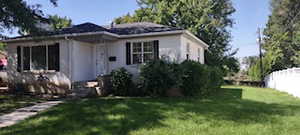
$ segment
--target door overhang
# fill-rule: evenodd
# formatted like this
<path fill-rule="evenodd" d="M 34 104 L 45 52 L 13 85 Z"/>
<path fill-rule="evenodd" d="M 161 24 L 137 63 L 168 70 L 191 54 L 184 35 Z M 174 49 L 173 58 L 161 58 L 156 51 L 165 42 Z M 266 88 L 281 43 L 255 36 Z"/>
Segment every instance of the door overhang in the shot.
<path fill-rule="evenodd" d="M 86 35 L 76 36 L 72 37 L 72 39 L 77 41 L 91 43 L 95 44 L 96 43 L 103 43 L 107 41 L 114 41 L 118 39 L 117 37 L 113 35 L 109 35 L 101 33 L 102 34 L 96 34 Z"/>

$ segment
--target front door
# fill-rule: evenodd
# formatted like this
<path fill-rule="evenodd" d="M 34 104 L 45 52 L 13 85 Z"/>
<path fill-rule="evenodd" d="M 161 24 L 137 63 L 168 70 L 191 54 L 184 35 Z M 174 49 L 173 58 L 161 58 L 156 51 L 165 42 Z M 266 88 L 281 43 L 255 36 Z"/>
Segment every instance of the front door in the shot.
<path fill-rule="evenodd" d="M 106 57 L 106 53 L 105 49 L 106 49 L 104 44 L 99 44 L 101 45 L 96 45 L 96 60 L 95 58 L 96 62 L 95 61 L 96 65 L 96 77 L 100 75 L 105 75 L 107 70 L 106 59 L 107 55 Z"/>

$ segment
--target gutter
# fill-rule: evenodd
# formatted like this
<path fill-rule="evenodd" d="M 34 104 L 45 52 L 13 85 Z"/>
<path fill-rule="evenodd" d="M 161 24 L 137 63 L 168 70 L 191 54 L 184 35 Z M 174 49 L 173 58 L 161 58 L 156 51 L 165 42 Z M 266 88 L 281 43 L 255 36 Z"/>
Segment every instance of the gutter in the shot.
<path fill-rule="evenodd" d="M 49 36 L 33 37 L 26 37 L 22 38 L 12 39 L 3 40 L 2 42 L 6 43 L 17 42 L 32 40 L 40 40 L 46 38 L 65 38 L 74 37 L 81 36 L 98 35 L 106 35 L 111 36 L 117 38 L 119 38 L 119 35 L 104 31 L 100 32 L 95 32 L 79 33 L 68 34 L 58 35 Z"/>
<path fill-rule="evenodd" d="M 158 32 L 146 33 L 142 34 L 124 35 L 120 35 L 104 31 L 98 32 L 76 33 L 72 34 L 55 35 L 53 36 L 35 37 L 29 37 L 14 39 L 3 40 L 4 43 L 18 42 L 32 40 L 40 40 L 46 38 L 63 38 L 65 39 L 71 37 L 83 36 L 96 35 L 106 35 L 120 39 L 133 38 L 138 37 L 155 36 L 171 35 L 180 34 L 185 34 L 193 39 L 197 42 L 204 45 L 207 50 L 209 46 L 204 42 L 197 37 L 189 31 L 187 30 L 177 30 L 175 31 Z"/>

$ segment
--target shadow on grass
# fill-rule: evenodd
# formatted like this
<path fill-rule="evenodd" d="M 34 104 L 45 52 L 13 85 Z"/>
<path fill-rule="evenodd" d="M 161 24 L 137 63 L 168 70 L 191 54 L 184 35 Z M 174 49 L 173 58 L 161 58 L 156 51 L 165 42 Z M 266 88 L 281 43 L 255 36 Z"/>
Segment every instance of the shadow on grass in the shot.
<path fill-rule="evenodd" d="M 19 108 L 20 108 L 33 105 L 37 103 L 38 102 L 43 101 L 43 100 L 30 97 L 31 96 L 20 95 L 4 94 L 0 94 L 0 115 L 3 115 L 11 112 Z"/>
<path fill-rule="evenodd" d="M 169 127 L 163 122 L 170 118 L 175 118 L 179 120 L 191 120 L 198 124 L 213 121 L 231 121 L 240 124 L 250 124 L 254 123 L 261 124 L 267 123 L 280 122 L 275 116 L 284 116 L 295 115 L 291 112 L 300 112 L 300 106 L 285 105 L 279 104 L 267 104 L 265 103 L 242 99 L 242 89 L 223 89 L 217 95 L 207 99 L 187 98 L 159 98 L 155 99 L 145 98 L 117 99 L 94 99 L 75 101 L 69 101 L 69 103 L 63 104 L 17 125 L 3 129 L 3 131 L 0 131 L 0 135 L 22 134 L 39 135 L 46 135 L 61 134 L 65 135 L 82 134 L 88 135 L 105 134 L 112 134 L 125 135 L 133 131 L 144 129 L 152 129 L 164 127 Z M 206 119 L 198 119 L 199 115 Z M 215 127 L 219 125 L 211 125 Z"/>

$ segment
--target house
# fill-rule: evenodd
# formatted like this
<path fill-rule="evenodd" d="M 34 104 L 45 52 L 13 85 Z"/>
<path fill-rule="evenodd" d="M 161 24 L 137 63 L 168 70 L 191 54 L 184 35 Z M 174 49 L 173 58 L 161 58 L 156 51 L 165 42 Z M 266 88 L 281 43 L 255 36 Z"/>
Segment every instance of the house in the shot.
<path fill-rule="evenodd" d="M 10 84 L 23 84 L 35 82 L 41 73 L 48 78 L 53 83 L 59 86 L 64 86 L 70 89 L 73 83 L 82 81 L 93 80 L 98 76 L 108 74 L 113 70 L 123 67 L 134 74 L 138 73 L 140 64 L 153 59 L 158 59 L 162 58 L 170 61 L 181 62 L 187 59 L 198 61 L 204 64 L 204 51 L 209 46 L 190 32 L 183 29 L 145 22 L 138 23 L 125 24 L 106 26 L 100 26 L 90 23 L 86 23 L 62 29 L 58 31 L 50 32 L 45 35 L 39 37 L 23 36 L 8 39 L 4 41 L 8 44 L 7 48 L 8 58 L 8 76 Z"/>

